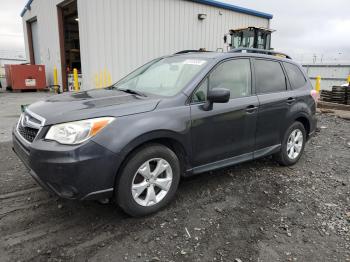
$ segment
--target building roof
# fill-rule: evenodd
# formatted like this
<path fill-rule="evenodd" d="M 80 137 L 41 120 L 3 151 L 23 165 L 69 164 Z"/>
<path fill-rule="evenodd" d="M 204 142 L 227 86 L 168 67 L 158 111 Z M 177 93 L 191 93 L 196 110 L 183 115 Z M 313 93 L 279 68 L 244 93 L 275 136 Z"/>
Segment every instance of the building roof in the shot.
<path fill-rule="evenodd" d="M 274 15 L 266 13 L 247 8 L 241 7 L 234 5 L 226 3 L 220 2 L 222 1 L 210 0 L 190 0 L 190 1 L 199 3 L 207 5 L 221 8 L 237 12 L 251 15 L 268 19 L 272 19 Z"/>
<path fill-rule="evenodd" d="M 255 16 L 267 19 L 272 19 L 274 15 L 266 13 L 238 6 L 214 0 L 187 0 L 190 1 L 195 2 L 207 5 L 237 12 Z M 23 17 L 26 11 L 30 10 L 30 6 L 33 1 L 34 0 L 28 0 L 28 1 L 21 13 L 21 17 Z"/>
<path fill-rule="evenodd" d="M 30 6 L 33 1 L 34 0 L 28 0 L 28 1 L 24 7 L 20 15 L 22 17 L 23 17 L 26 11 L 29 10 L 30 10 Z"/>

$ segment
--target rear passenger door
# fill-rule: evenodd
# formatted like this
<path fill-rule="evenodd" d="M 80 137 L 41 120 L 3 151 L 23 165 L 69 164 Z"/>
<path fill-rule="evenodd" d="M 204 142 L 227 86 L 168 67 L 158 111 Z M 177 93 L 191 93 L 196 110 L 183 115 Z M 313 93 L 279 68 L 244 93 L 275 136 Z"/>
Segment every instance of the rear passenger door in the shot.
<path fill-rule="evenodd" d="M 255 156 L 256 157 L 277 149 L 281 143 L 284 132 L 286 120 L 290 106 L 294 103 L 294 99 L 290 96 L 288 83 L 284 71 L 280 62 L 275 60 L 254 59 L 254 66 L 256 89 L 259 102 L 259 108 L 257 124 Z"/>

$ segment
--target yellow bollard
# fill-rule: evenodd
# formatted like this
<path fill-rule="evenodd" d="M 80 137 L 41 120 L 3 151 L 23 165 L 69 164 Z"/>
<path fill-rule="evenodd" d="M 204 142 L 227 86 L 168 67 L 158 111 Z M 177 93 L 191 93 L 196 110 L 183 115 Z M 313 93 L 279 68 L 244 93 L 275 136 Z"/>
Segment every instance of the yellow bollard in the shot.
<path fill-rule="evenodd" d="M 350 86 L 350 74 L 347 79 L 348 86 Z"/>
<path fill-rule="evenodd" d="M 58 67 L 54 66 L 53 79 L 54 77 L 53 81 L 54 79 L 54 87 L 55 93 L 58 93 L 58 73 L 57 68 Z"/>
<path fill-rule="evenodd" d="M 78 73 L 77 69 L 74 68 L 73 70 L 74 84 L 74 89 L 75 91 L 79 91 L 79 86 L 78 77 Z"/>
<path fill-rule="evenodd" d="M 315 89 L 319 94 L 321 87 L 321 76 L 317 76 L 316 79 Z"/>
<path fill-rule="evenodd" d="M 54 85 L 57 86 L 58 84 L 58 73 L 56 65 L 54 68 L 53 79 L 54 77 Z"/>

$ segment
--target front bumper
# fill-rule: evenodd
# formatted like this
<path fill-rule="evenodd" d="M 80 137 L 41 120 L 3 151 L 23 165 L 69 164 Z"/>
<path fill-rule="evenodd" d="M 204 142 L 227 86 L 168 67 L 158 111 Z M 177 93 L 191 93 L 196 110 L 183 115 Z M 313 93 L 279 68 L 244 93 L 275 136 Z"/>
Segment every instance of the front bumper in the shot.
<path fill-rule="evenodd" d="M 63 198 L 87 200 L 92 199 L 100 199 L 112 197 L 115 179 L 119 165 L 119 160 L 116 154 L 112 152 L 100 145 L 90 140 L 82 145 L 74 146 L 61 145 L 53 141 L 46 141 L 39 139 L 30 144 L 26 143 L 14 130 L 12 135 L 13 139 L 13 149 L 30 171 L 30 175 L 44 188 Z"/>

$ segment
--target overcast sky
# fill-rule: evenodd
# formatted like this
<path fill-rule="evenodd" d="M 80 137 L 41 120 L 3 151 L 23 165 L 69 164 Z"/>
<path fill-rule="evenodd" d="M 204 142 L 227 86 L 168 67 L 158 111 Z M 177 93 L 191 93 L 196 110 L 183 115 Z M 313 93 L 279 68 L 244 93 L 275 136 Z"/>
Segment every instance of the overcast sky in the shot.
<path fill-rule="evenodd" d="M 317 57 L 319 61 L 323 54 L 323 60 L 350 61 L 350 0 L 332 0 L 328 1 L 312 0 L 257 0 L 253 1 L 243 0 L 229 0 L 230 3 L 245 7 L 254 9 L 272 14 L 274 16 L 271 22 L 271 28 L 276 30 L 272 36 L 272 46 L 276 49 L 288 53 L 296 59 L 301 60 L 312 60 L 314 53 Z"/>
<path fill-rule="evenodd" d="M 277 31 L 273 33 L 272 41 L 272 45 L 275 49 L 288 53 L 296 59 L 300 61 L 310 61 L 315 54 L 319 63 L 322 56 L 324 61 L 350 61 L 350 0 L 334 0 L 330 1 L 308 0 L 304 1 L 296 0 L 225 0 L 225 2 L 273 14 L 274 16 L 271 22 L 271 28 Z M 22 23 L 21 19 L 19 15 L 27 0 L 1 0 L 0 19 L 0 50 L 24 50 L 24 45 Z"/>
<path fill-rule="evenodd" d="M 24 6 L 27 1 L 25 0 L 0 0 L 1 2 L 0 7 L 1 5 L 0 12 L 0 50 L 6 49 L 7 50 L 23 50 L 24 48 L 23 30 L 22 25 L 22 21 L 20 15 L 20 13 Z"/>

